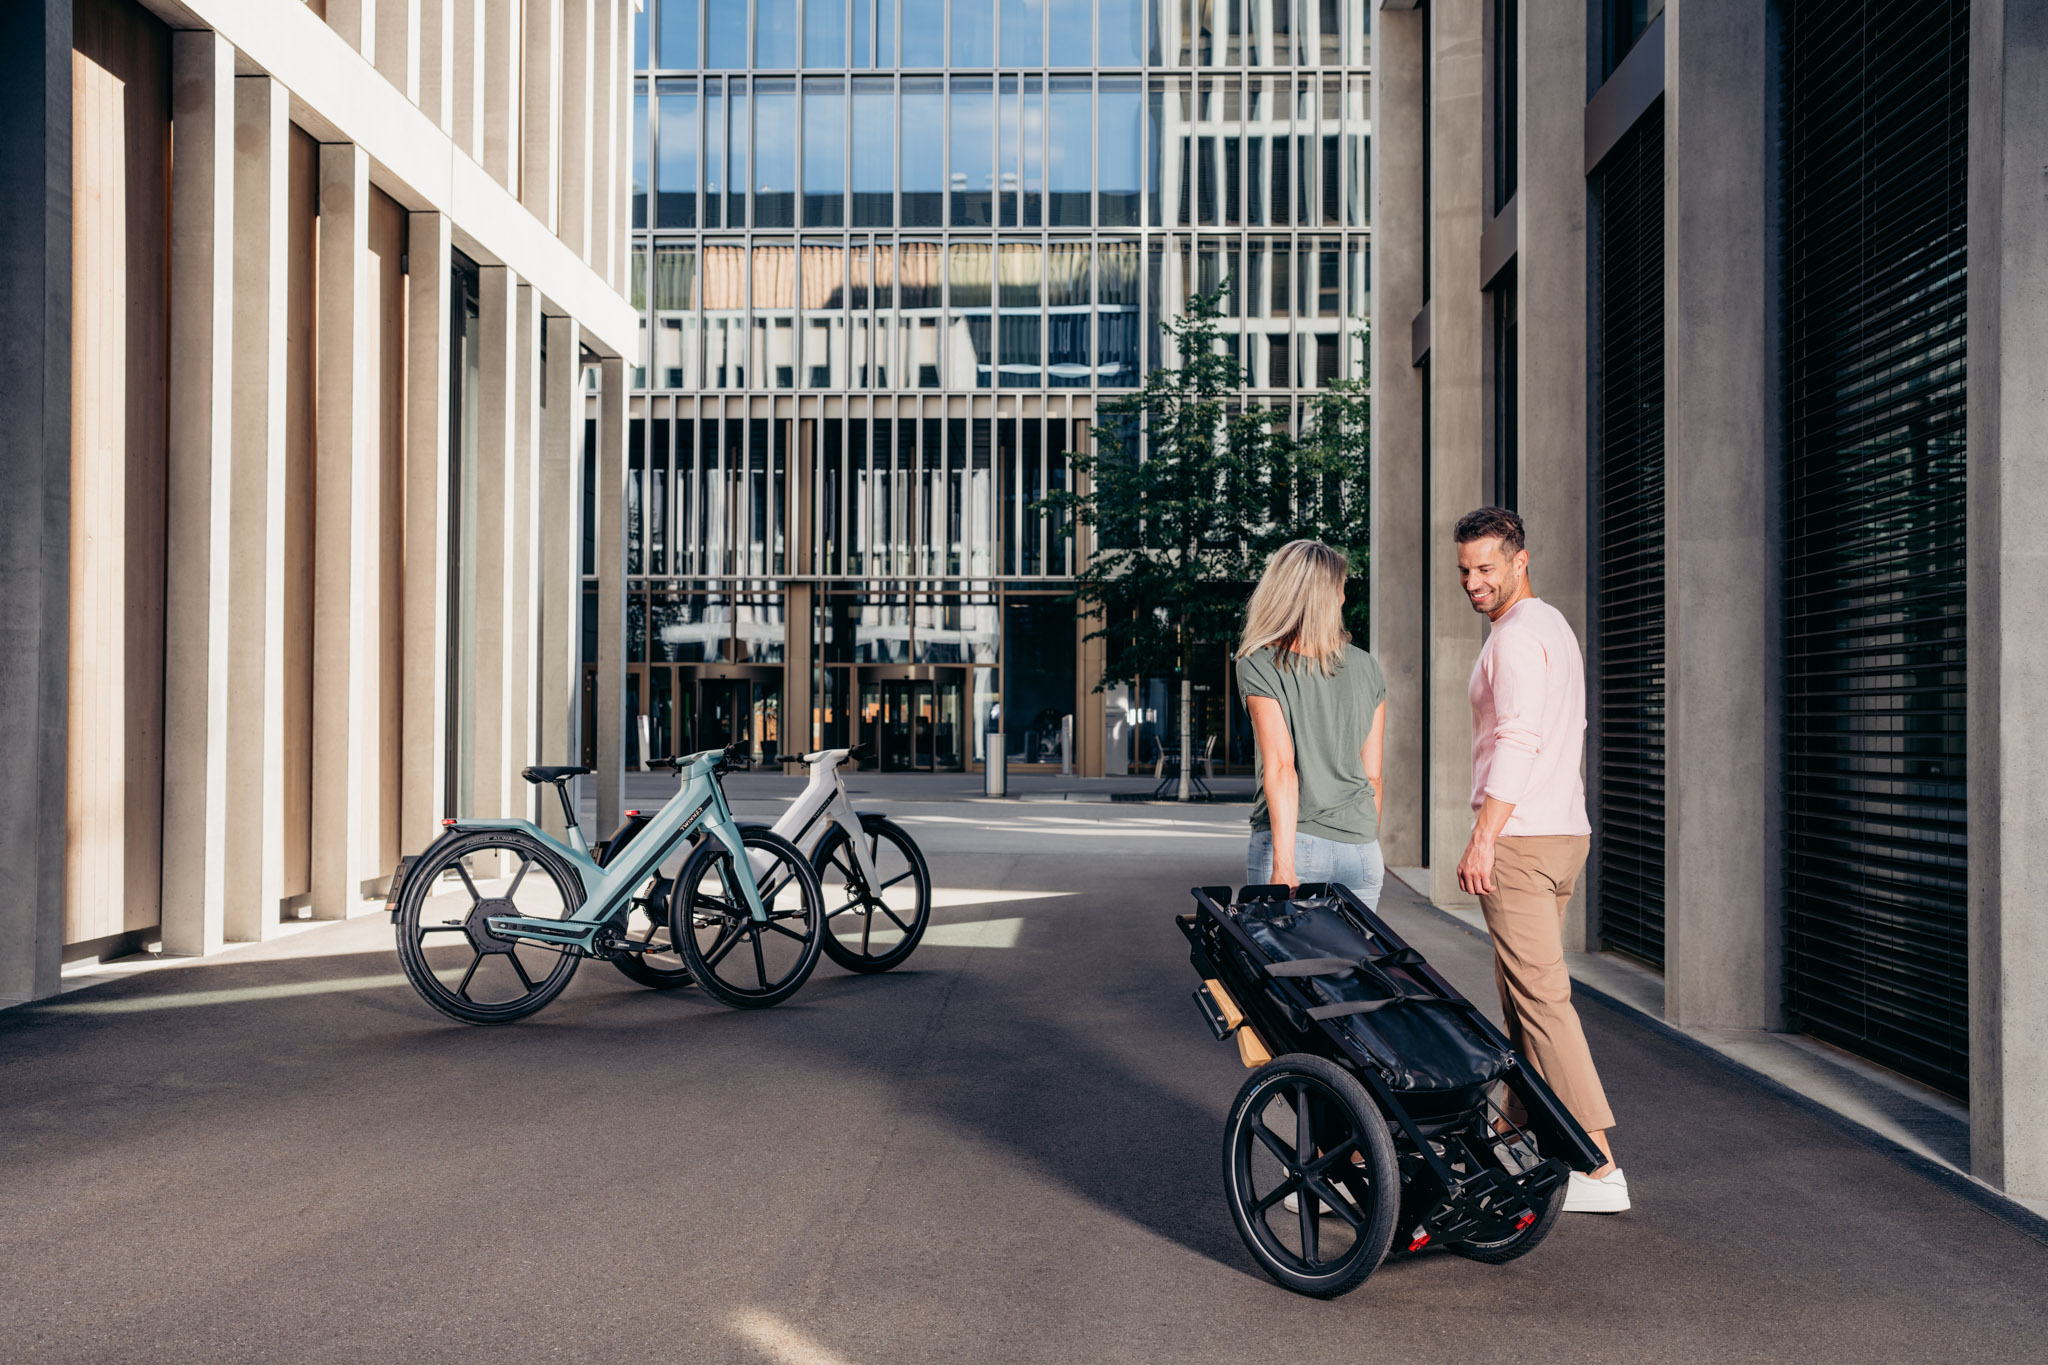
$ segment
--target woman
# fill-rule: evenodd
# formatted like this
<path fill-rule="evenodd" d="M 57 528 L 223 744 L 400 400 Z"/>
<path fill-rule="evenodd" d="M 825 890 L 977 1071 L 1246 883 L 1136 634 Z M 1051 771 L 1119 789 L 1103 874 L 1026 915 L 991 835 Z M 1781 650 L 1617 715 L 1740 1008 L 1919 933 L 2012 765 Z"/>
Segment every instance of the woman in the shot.
<path fill-rule="evenodd" d="M 1385 872 L 1377 837 L 1381 804 L 1386 685 L 1382 669 L 1370 654 L 1352 646 L 1341 620 L 1348 561 L 1340 551 L 1313 539 L 1287 543 L 1272 556 L 1251 598 L 1237 655 L 1237 677 L 1256 741 L 1259 793 L 1251 812 L 1252 835 L 1245 863 L 1248 884 L 1342 883 L 1368 905 L 1377 905 Z"/>

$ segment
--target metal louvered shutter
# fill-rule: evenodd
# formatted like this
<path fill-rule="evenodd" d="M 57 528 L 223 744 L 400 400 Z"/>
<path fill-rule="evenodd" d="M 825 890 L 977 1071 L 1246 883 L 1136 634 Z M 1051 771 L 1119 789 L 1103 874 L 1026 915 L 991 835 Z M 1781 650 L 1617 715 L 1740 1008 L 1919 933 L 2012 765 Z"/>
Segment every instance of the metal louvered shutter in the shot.
<path fill-rule="evenodd" d="M 1788 1011 L 1797 1028 L 1960 1097 L 1968 1092 L 1965 750 L 1965 251 L 1968 0 L 1916 4 L 1812 0 L 1786 8 L 1788 298 L 1785 611 L 1786 707 L 1786 962 Z"/>
<path fill-rule="evenodd" d="M 1597 923 L 1601 944 L 1657 965 L 1664 963 L 1664 764 L 1665 718 L 1664 499 L 1664 117 L 1659 100 L 1614 147 L 1599 169 L 1599 427 L 1595 476 L 1597 646 L 1597 766 L 1594 796 Z"/>

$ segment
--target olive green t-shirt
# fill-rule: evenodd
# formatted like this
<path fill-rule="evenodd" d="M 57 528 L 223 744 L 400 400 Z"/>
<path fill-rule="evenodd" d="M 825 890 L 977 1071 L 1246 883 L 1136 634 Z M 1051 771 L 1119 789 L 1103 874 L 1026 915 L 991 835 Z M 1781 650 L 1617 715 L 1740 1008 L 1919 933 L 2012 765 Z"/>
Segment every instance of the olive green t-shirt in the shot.
<path fill-rule="evenodd" d="M 1243 697 L 1269 697 L 1279 702 L 1294 745 L 1299 793 L 1297 832 L 1344 843 L 1364 843 L 1377 839 L 1377 816 L 1361 753 L 1387 688 L 1382 670 L 1371 654 L 1347 644 L 1337 673 L 1328 676 L 1317 661 L 1296 657 L 1291 668 L 1280 667 L 1270 646 L 1236 661 L 1239 687 Z M 1258 754 L 1259 791 L 1250 814 L 1254 831 L 1271 829 L 1263 787 L 1264 754 Z"/>

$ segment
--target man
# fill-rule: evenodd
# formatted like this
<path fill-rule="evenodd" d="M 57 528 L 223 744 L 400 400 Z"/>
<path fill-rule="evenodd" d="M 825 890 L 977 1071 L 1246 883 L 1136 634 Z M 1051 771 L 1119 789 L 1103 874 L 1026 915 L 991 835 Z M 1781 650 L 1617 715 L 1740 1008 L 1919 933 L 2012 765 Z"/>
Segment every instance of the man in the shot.
<path fill-rule="evenodd" d="M 1510 510 L 1486 506 L 1462 517 L 1455 528 L 1461 582 L 1470 602 L 1493 623 L 1471 678 L 1474 828 L 1456 873 L 1460 889 L 1479 897 L 1495 950 L 1496 979 L 1511 1039 L 1609 1159 L 1595 1174 L 1571 1173 L 1565 1211 L 1615 1213 L 1630 1207 L 1625 1177 L 1614 1163 L 1606 1134 L 1614 1121 L 1571 999 L 1562 943 L 1563 918 L 1588 852 L 1590 834 L 1580 768 L 1586 717 L 1582 655 L 1563 614 L 1532 594 L 1522 518 Z"/>

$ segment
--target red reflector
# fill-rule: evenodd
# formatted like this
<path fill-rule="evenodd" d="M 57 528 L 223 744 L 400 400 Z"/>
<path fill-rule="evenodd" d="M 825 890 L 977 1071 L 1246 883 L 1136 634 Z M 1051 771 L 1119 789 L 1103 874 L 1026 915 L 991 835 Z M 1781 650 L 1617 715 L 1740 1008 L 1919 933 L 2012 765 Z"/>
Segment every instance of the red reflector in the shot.
<path fill-rule="evenodd" d="M 1523 1230 L 1535 1222 L 1537 1215 L 1532 1211 L 1524 1214 L 1517 1219 L 1515 1226 L 1516 1231 Z"/>
<path fill-rule="evenodd" d="M 444 827 L 454 826 L 458 821 L 454 818 L 444 818 L 441 822 Z"/>
<path fill-rule="evenodd" d="M 1411 1240 L 1406 1249 L 1410 1252 L 1415 1252 L 1425 1247 L 1430 1242 L 1430 1235 L 1426 1232 L 1419 1232 Z"/>
<path fill-rule="evenodd" d="M 642 813 L 638 810 L 628 810 L 624 814 L 629 817 L 638 817 Z"/>

